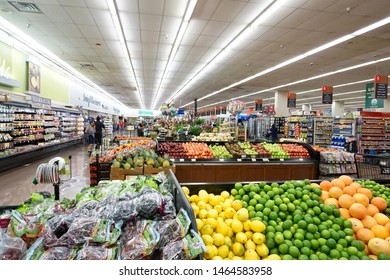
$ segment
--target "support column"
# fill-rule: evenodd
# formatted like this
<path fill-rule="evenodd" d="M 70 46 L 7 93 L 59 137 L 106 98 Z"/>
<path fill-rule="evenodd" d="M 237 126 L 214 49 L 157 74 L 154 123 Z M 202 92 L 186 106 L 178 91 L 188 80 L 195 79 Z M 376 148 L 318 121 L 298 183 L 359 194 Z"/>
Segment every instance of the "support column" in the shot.
<path fill-rule="evenodd" d="M 343 117 L 344 109 L 344 101 L 333 101 L 332 106 L 332 117 Z"/>
<path fill-rule="evenodd" d="M 303 104 L 302 106 L 302 110 L 304 115 L 310 115 L 311 107 L 311 105 L 309 104 Z"/>
<path fill-rule="evenodd" d="M 276 116 L 279 117 L 289 116 L 289 108 L 287 107 L 288 91 L 284 90 L 279 90 L 275 92 L 275 108 Z"/>

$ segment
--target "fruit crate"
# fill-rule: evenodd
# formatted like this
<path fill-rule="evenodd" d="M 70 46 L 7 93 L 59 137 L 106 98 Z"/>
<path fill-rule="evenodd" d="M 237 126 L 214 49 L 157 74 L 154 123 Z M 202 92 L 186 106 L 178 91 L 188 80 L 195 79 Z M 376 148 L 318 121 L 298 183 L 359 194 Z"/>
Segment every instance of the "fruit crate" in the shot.
<path fill-rule="evenodd" d="M 162 168 L 157 168 L 149 167 L 146 165 L 144 165 L 143 174 L 146 175 L 150 175 L 157 174 L 163 171 L 167 174 L 168 174 L 170 169 L 174 174 L 176 171 L 176 166 L 174 165 L 168 167 Z"/>
<path fill-rule="evenodd" d="M 110 174 L 110 176 L 111 180 L 115 180 L 112 178 L 122 177 L 120 176 L 126 177 L 126 175 L 142 175 L 143 173 L 143 167 L 137 167 L 130 169 L 121 169 L 118 167 L 111 167 Z"/>

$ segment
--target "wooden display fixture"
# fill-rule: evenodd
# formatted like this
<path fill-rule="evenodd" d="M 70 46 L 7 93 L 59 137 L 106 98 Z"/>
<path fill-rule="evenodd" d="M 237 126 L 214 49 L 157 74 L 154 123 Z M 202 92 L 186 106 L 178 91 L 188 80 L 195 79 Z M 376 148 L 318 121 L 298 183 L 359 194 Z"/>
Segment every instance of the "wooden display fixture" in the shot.
<path fill-rule="evenodd" d="M 317 179 L 317 162 L 314 160 L 307 160 L 299 163 L 286 161 L 265 163 L 247 163 L 231 164 L 227 163 L 215 164 L 199 164 L 189 163 L 177 164 L 176 169 L 176 177 L 181 182 L 189 183 L 212 182 L 252 181 L 275 181 L 313 179 Z"/>
<path fill-rule="evenodd" d="M 146 175 L 152 175 L 157 174 L 163 171 L 167 174 L 168 174 L 170 169 L 174 174 L 176 171 L 176 167 L 175 165 L 163 168 L 157 168 L 149 167 L 146 165 L 144 165 L 143 174 Z"/>

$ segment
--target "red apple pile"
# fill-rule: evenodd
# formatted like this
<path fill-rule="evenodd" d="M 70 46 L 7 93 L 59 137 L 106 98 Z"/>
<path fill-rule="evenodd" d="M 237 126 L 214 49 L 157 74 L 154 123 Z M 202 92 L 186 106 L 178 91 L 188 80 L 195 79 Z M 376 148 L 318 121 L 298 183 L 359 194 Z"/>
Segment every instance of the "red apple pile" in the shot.
<path fill-rule="evenodd" d="M 286 151 L 290 156 L 290 158 L 310 158 L 309 152 L 302 146 L 297 144 L 279 144 L 285 152 Z"/>
<path fill-rule="evenodd" d="M 185 142 L 187 143 L 179 142 L 163 142 L 159 144 L 159 150 L 160 154 L 168 154 L 172 158 L 177 158 L 200 159 L 209 159 L 214 158 L 213 154 L 208 145 L 202 142 Z"/>
<path fill-rule="evenodd" d="M 270 158 L 270 153 L 266 150 L 264 148 L 260 143 L 256 144 L 252 144 L 252 146 L 258 154 L 261 157 Z"/>

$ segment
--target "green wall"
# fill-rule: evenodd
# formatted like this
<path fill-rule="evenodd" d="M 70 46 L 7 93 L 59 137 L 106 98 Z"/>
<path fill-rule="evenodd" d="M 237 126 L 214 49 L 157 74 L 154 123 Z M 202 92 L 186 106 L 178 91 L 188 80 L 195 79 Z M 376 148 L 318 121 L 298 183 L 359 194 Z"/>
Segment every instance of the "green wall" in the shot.
<path fill-rule="evenodd" d="M 23 93 L 26 89 L 25 62 L 27 58 L 26 55 L 19 51 L 13 48 L 12 53 L 12 78 L 21 82 L 21 87 L 17 88 L 9 89 L 16 92 Z"/>
<path fill-rule="evenodd" d="M 69 103 L 70 80 L 54 70 L 42 64 L 41 69 L 41 97 L 49 98 L 55 101 L 61 102 L 67 104 Z"/>

